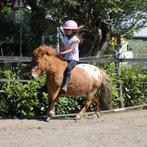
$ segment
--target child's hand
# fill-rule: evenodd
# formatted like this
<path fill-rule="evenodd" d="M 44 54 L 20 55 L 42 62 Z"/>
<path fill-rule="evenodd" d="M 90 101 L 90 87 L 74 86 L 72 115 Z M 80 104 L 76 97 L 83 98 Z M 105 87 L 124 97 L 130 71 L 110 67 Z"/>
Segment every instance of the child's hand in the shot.
<path fill-rule="evenodd" d="M 60 58 L 61 54 L 60 51 L 59 53 L 58 51 L 57 56 L 59 56 Z"/>

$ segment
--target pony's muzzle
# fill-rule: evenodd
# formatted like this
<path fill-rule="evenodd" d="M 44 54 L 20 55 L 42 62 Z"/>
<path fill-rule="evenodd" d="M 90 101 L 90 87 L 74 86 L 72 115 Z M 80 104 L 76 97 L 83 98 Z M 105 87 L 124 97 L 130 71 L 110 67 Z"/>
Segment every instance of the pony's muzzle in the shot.
<path fill-rule="evenodd" d="M 37 80 L 38 79 L 38 75 L 37 74 L 33 74 L 32 72 L 32 78 Z"/>
<path fill-rule="evenodd" d="M 35 71 L 35 69 L 32 69 L 31 75 L 33 79 L 38 79 L 39 76 L 38 75 Z"/>

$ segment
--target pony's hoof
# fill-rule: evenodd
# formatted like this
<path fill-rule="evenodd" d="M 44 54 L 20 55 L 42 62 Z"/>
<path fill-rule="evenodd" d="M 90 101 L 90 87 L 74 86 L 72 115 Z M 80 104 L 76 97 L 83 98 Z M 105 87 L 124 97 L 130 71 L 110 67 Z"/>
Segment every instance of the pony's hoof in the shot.
<path fill-rule="evenodd" d="M 81 115 L 80 114 L 76 115 L 76 119 L 75 117 L 76 120 L 81 120 Z"/>
<path fill-rule="evenodd" d="M 96 114 L 93 115 L 89 118 L 92 119 L 99 119 L 97 118 L 101 117 Z"/>
<path fill-rule="evenodd" d="M 98 112 L 96 112 L 96 117 L 99 118 L 101 117 L 101 114 Z"/>
<path fill-rule="evenodd" d="M 49 110 L 49 116 L 51 117 L 55 115 L 55 113 L 52 109 L 50 112 Z"/>
<path fill-rule="evenodd" d="M 97 111 L 94 115 L 93 114 L 91 118 L 93 119 L 97 119 L 101 117 L 101 114 L 98 112 Z"/>
<path fill-rule="evenodd" d="M 51 117 L 47 117 L 46 120 L 46 122 L 49 122 L 51 119 Z"/>

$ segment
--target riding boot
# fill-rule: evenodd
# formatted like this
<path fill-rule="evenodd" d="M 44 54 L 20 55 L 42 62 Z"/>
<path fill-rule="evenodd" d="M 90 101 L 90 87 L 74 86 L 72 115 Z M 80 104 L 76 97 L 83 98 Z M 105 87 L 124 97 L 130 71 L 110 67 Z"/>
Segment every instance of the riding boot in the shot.
<path fill-rule="evenodd" d="M 61 89 L 61 93 L 64 94 L 67 92 L 68 82 L 69 84 L 70 76 L 72 74 L 68 73 L 64 78 Z"/>

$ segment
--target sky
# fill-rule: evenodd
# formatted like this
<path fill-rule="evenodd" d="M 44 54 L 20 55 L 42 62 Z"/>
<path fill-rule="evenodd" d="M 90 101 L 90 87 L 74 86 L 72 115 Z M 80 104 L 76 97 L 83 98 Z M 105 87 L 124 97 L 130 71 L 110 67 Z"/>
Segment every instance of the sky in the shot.
<path fill-rule="evenodd" d="M 135 33 L 134 37 L 135 36 L 147 37 L 147 27 L 142 29 L 136 33 Z"/>

